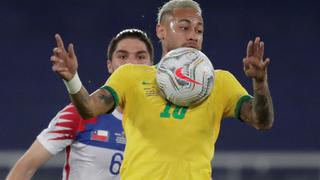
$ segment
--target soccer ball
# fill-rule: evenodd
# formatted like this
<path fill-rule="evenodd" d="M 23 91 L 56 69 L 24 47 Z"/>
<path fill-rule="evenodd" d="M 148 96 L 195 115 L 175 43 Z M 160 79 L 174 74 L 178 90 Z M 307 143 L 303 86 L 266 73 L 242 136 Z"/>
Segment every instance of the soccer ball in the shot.
<path fill-rule="evenodd" d="M 189 106 L 199 104 L 209 96 L 213 87 L 214 79 L 214 70 L 213 66 L 207 56 L 200 51 L 192 48 L 184 48 L 186 47 L 173 50 L 168 53 L 162 58 L 157 66 L 157 73 L 156 80 L 162 96 L 172 103 L 179 106 Z"/>

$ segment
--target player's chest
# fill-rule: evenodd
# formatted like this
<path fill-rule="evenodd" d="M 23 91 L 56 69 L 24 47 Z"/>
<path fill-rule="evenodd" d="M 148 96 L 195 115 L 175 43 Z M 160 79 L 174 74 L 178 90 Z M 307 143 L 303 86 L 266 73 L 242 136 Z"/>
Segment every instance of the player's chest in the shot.
<path fill-rule="evenodd" d="M 97 122 L 93 123 L 86 124 L 83 126 L 85 126 L 83 130 L 78 132 L 76 137 L 76 141 L 90 146 L 105 148 L 119 150 L 124 150 L 124 147 L 126 142 L 124 132 L 122 126 L 122 122 L 119 120 L 110 115 L 105 115 L 107 116 L 101 116 L 97 118 Z"/>

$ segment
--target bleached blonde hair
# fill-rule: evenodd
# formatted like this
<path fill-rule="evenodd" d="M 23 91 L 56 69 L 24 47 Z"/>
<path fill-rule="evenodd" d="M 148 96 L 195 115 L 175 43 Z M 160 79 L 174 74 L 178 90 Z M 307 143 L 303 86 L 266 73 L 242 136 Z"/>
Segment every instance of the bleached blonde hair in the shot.
<path fill-rule="evenodd" d="M 191 0 L 171 0 L 167 2 L 166 2 L 163 6 L 159 8 L 157 19 L 158 25 L 162 21 L 164 16 L 172 13 L 175 8 L 191 8 L 196 10 L 201 16 L 202 11 L 199 4 L 195 1 Z"/>

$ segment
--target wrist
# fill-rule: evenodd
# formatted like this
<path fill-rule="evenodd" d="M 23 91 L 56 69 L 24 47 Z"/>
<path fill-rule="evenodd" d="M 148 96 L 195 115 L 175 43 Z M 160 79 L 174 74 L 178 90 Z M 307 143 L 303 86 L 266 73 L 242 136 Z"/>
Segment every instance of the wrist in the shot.
<path fill-rule="evenodd" d="M 268 89 L 268 84 L 266 79 L 261 81 L 256 81 L 258 80 L 253 79 L 253 90 L 256 91 L 264 91 L 267 87 Z"/>
<path fill-rule="evenodd" d="M 68 81 L 64 80 L 63 81 L 70 95 L 71 94 L 75 94 L 79 92 L 82 86 L 82 84 L 77 72 L 76 72 L 72 79 Z"/>

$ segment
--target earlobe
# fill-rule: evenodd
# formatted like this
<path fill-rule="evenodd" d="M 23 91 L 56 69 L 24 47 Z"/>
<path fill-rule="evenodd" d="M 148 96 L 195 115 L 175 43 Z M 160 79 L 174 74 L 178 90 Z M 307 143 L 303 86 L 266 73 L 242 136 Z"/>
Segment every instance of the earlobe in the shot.
<path fill-rule="evenodd" d="M 163 26 L 159 24 L 158 23 L 156 27 L 156 31 L 157 37 L 161 40 L 163 40 L 165 36 L 165 30 Z"/>
<path fill-rule="evenodd" d="M 111 60 L 107 60 L 107 65 L 108 71 L 110 74 L 113 73 L 113 68 Z"/>

